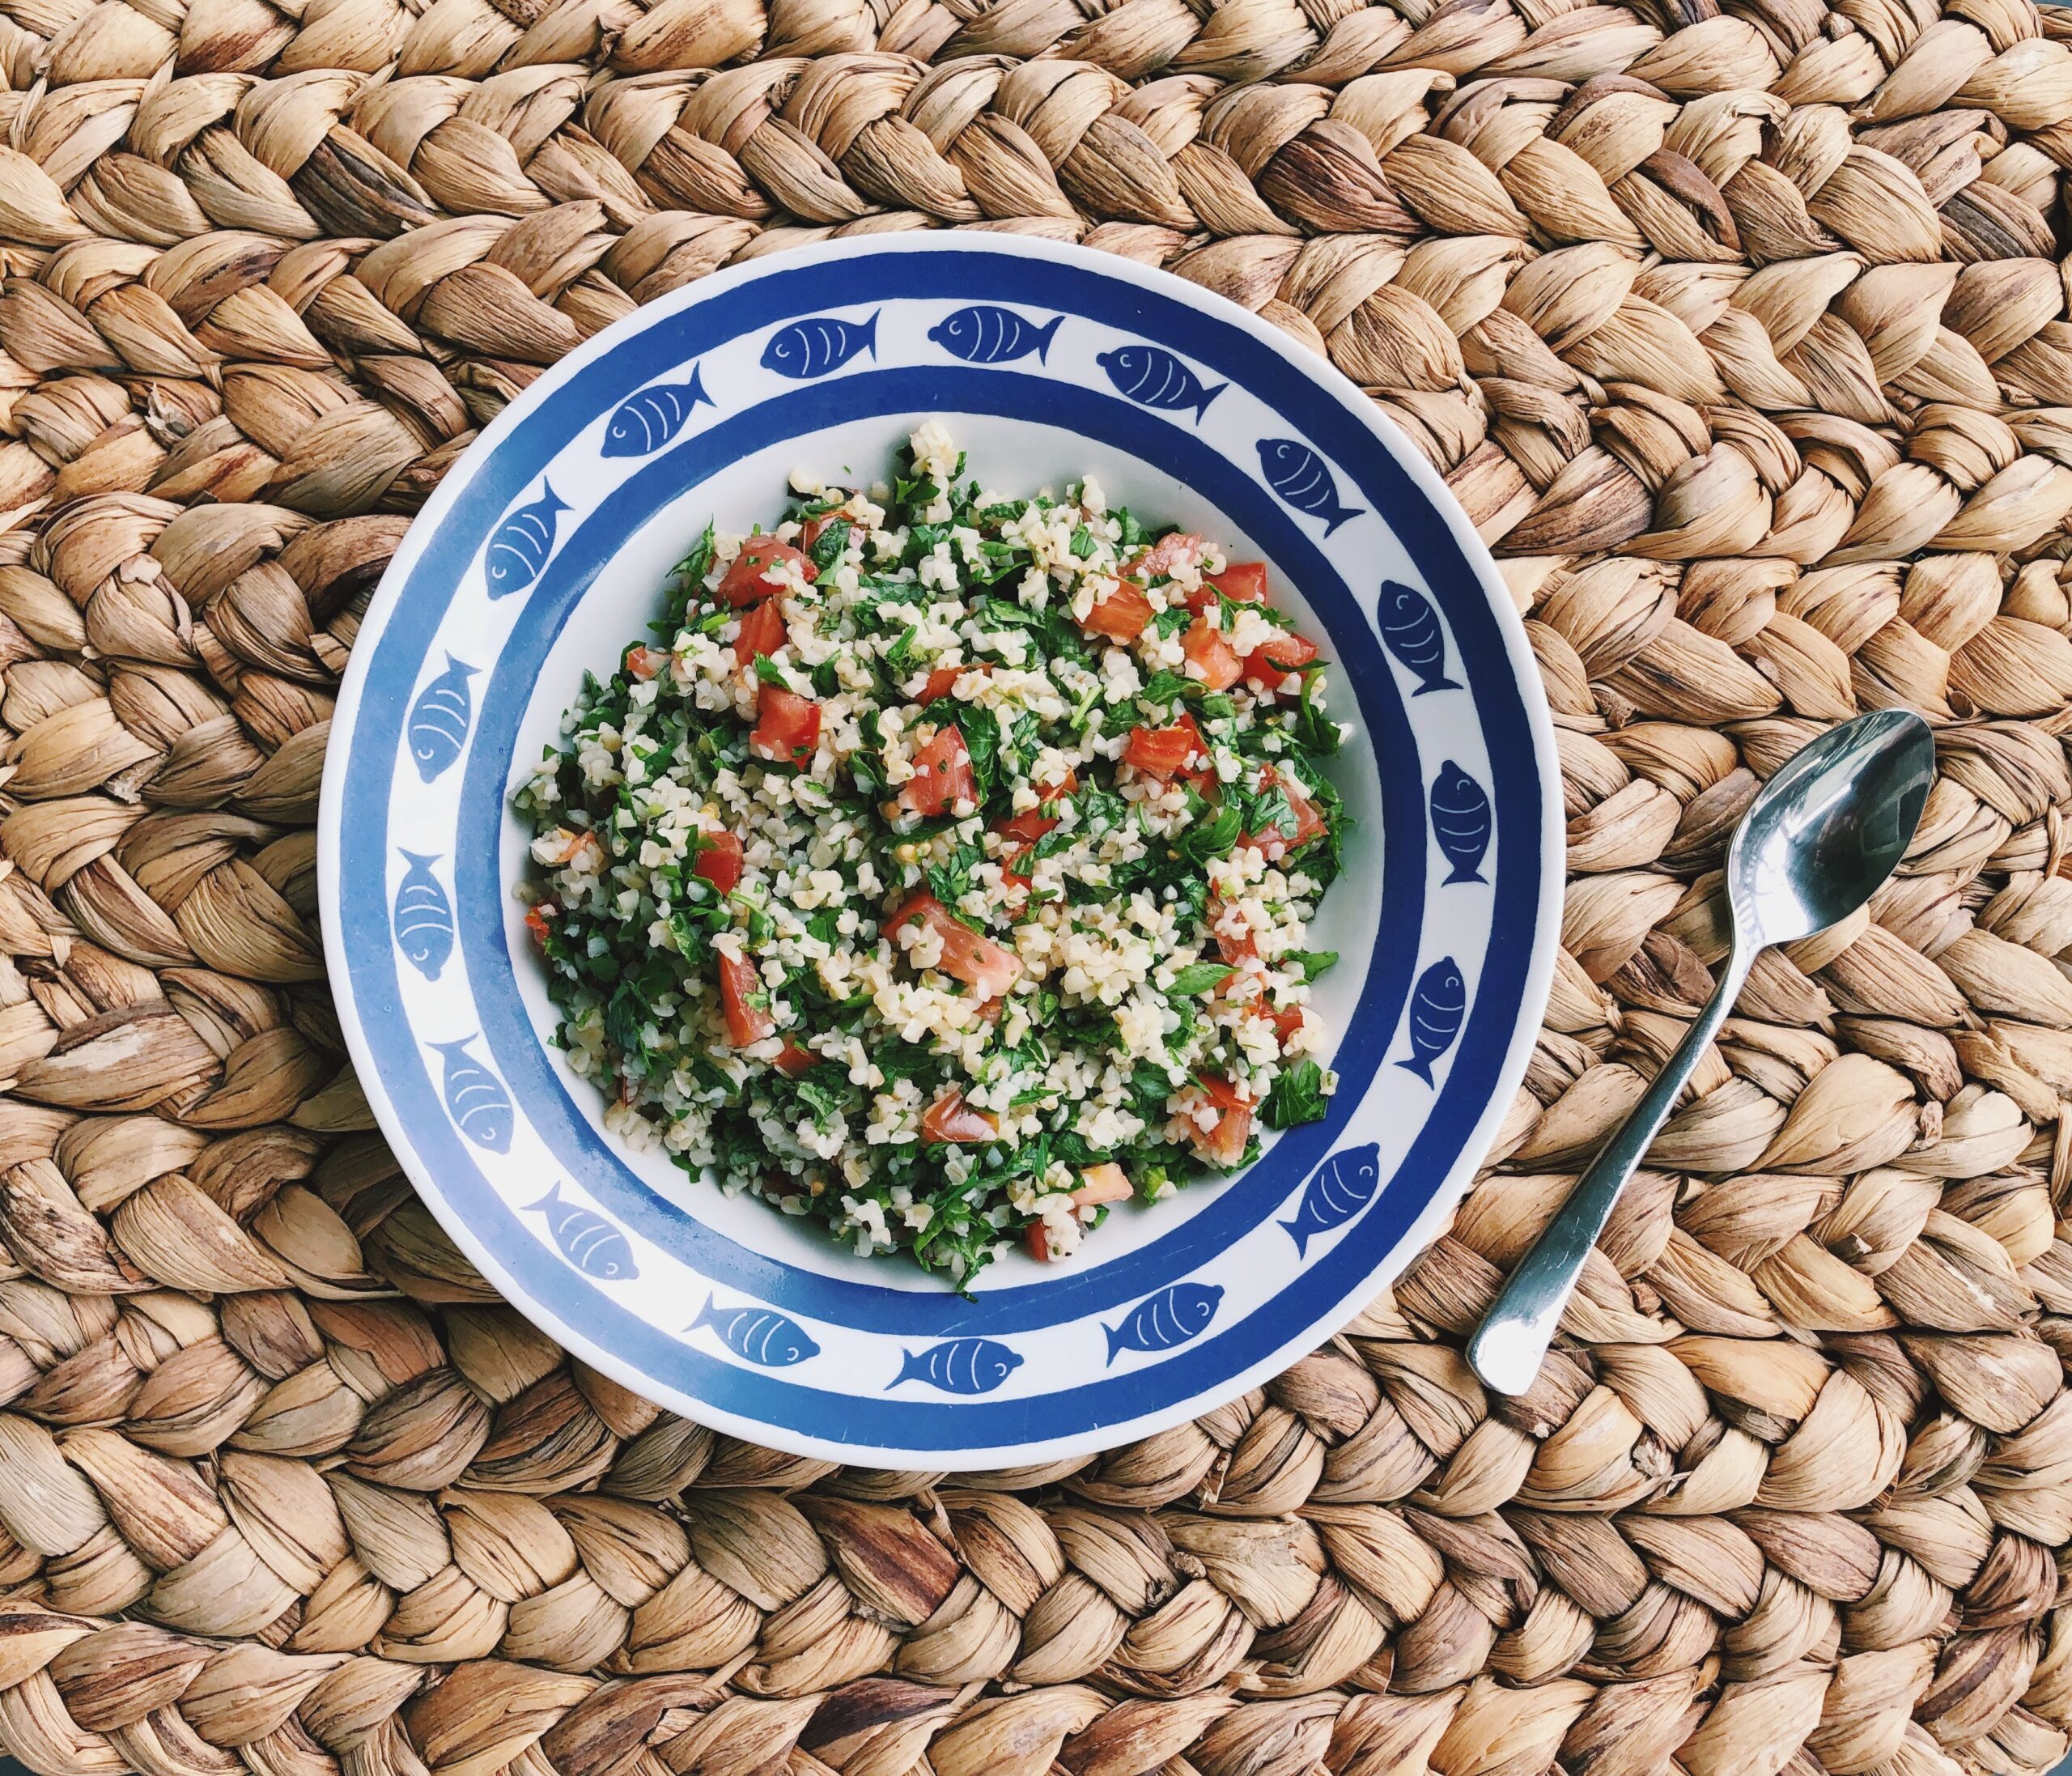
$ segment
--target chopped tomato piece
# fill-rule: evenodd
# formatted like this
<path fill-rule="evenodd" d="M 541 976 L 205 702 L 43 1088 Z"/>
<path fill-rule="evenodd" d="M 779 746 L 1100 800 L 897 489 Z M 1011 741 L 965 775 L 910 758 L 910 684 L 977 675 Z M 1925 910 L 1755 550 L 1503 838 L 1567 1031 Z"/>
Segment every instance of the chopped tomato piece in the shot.
<path fill-rule="evenodd" d="M 778 587 L 763 576 L 768 568 L 787 563 L 794 565 L 809 584 L 817 579 L 817 570 L 800 549 L 773 536 L 758 535 L 748 537 L 723 579 L 719 589 L 721 597 L 737 607 L 758 601 L 777 592 Z"/>
<path fill-rule="evenodd" d="M 743 874 L 744 848 L 741 838 L 731 833 L 700 835 L 700 847 L 693 865 L 693 874 L 707 882 L 720 894 L 730 893 L 738 885 Z"/>
<path fill-rule="evenodd" d="M 1217 590 L 1225 597 L 1237 602 L 1264 601 L 1267 588 L 1267 568 L 1263 562 L 1232 563 L 1221 573 L 1205 576 L 1205 583 Z"/>
<path fill-rule="evenodd" d="M 1243 658 L 1244 676 L 1261 685 L 1277 688 L 1279 680 L 1310 664 L 1318 656 L 1317 644 L 1299 634 L 1291 631 L 1267 641 Z"/>
<path fill-rule="evenodd" d="M 1016 815 L 996 823 L 993 831 L 1020 845 L 1034 845 L 1059 825 L 1059 817 L 1048 813 L 1041 806 Z"/>
<path fill-rule="evenodd" d="M 787 1038 L 775 1064 L 778 1069 L 789 1077 L 798 1078 L 812 1071 L 819 1063 L 822 1057 L 813 1052 Z"/>
<path fill-rule="evenodd" d="M 1013 952 L 959 921 L 934 895 L 923 890 L 912 895 L 885 924 L 889 933 L 915 920 L 940 937 L 942 948 L 941 971 L 969 986 L 983 1000 L 1002 996 L 1023 973 L 1022 963 Z"/>
<path fill-rule="evenodd" d="M 991 1113 L 974 1110 L 966 1103 L 961 1088 L 954 1087 L 932 1103 L 922 1119 L 922 1134 L 926 1141 L 962 1144 L 983 1144 L 996 1139 L 998 1132 L 997 1118 Z"/>
<path fill-rule="evenodd" d="M 1253 1106 L 1233 1081 L 1221 1075 L 1197 1076 L 1197 1082 L 1216 1114 L 1214 1124 L 1204 1131 L 1191 1114 L 1187 1117 L 1191 1142 L 1204 1156 L 1221 1166 L 1233 1166 L 1240 1161 L 1250 1139 L 1254 1117 Z"/>
<path fill-rule="evenodd" d="M 1051 1260 L 1046 1224 L 1039 1219 L 1030 1222 L 1024 1232 L 1025 1249 L 1032 1258 L 1040 1263 L 1047 1263 Z"/>
<path fill-rule="evenodd" d="M 723 952 L 719 959 L 723 1007 L 730 1043 L 736 1047 L 745 1047 L 773 1034 L 775 1027 L 758 971 L 753 964 Z"/>
<path fill-rule="evenodd" d="M 1121 1166 L 1112 1162 L 1103 1162 L 1088 1168 L 1082 1175 L 1083 1183 L 1070 1193 L 1070 1200 L 1078 1211 L 1110 1203 L 1128 1200 L 1132 1194 L 1132 1187 Z"/>
<path fill-rule="evenodd" d="M 926 818 L 951 810 L 958 801 L 975 799 L 975 779 L 970 758 L 961 730 L 953 724 L 943 727 L 914 754 L 914 775 L 902 786 L 897 798 L 899 807 Z"/>
<path fill-rule="evenodd" d="M 1196 533 L 1174 531 L 1158 539 L 1132 562 L 1127 570 L 1131 576 L 1148 580 L 1162 576 L 1170 576 L 1182 567 L 1199 563 L 1203 539 Z"/>
<path fill-rule="evenodd" d="M 559 908 L 553 903 L 541 903 L 529 907 L 524 916 L 524 924 L 535 941 L 544 946 L 550 934 L 550 921 Z"/>
<path fill-rule="evenodd" d="M 652 680 L 668 666 L 670 658 L 669 653 L 640 644 L 636 644 L 627 650 L 623 661 L 624 669 L 631 678 L 641 681 Z"/>
<path fill-rule="evenodd" d="M 1285 1053 L 1293 1039 L 1303 1028 L 1304 1014 L 1299 1005 L 1270 1009 L 1263 1013 L 1273 1026 L 1281 1051 Z"/>
<path fill-rule="evenodd" d="M 733 647 L 737 664 L 743 668 L 751 668 L 758 656 L 773 656 L 786 644 L 788 631 L 779 600 L 772 597 L 757 603 L 745 610 Z"/>
<path fill-rule="evenodd" d="M 802 526 L 799 546 L 801 550 L 809 551 L 828 528 L 837 521 L 847 521 L 845 508 L 839 507 L 805 520 Z"/>
<path fill-rule="evenodd" d="M 1202 736 L 1191 715 L 1183 713 L 1174 724 L 1161 729 L 1140 726 L 1132 729 L 1123 747 L 1123 761 L 1149 775 L 1165 780 L 1188 774 L 1190 761 L 1207 752 Z"/>
<path fill-rule="evenodd" d="M 1182 647 L 1186 660 L 1200 681 L 1212 693 L 1224 690 L 1236 684 L 1243 672 L 1242 661 L 1218 628 L 1212 627 L 1207 615 L 1195 617 L 1183 639 Z"/>
<path fill-rule="evenodd" d="M 967 673 L 988 673 L 993 669 L 991 662 L 979 662 L 940 666 L 931 671 L 917 701 L 923 705 L 951 695 L 957 680 Z"/>
<path fill-rule="evenodd" d="M 1256 937 L 1248 930 L 1239 933 L 1228 932 L 1222 928 L 1226 904 L 1219 894 L 1212 891 L 1207 903 L 1205 916 L 1221 960 L 1235 964 L 1258 957 Z M 1217 992 L 1226 990 L 1235 975 L 1218 984 Z"/>
<path fill-rule="evenodd" d="M 1218 593 L 1230 601 L 1243 603 L 1264 601 L 1267 591 L 1267 571 L 1263 563 L 1253 562 L 1233 564 L 1219 575 L 1205 575 L 1197 589 L 1187 596 L 1186 601 L 1189 610 L 1199 615 L 1216 603 Z"/>
<path fill-rule="evenodd" d="M 761 689 L 758 724 L 750 734 L 750 750 L 758 757 L 772 761 L 800 763 L 809 761 L 818 742 L 822 712 L 818 703 L 779 686 L 766 685 Z"/>
<path fill-rule="evenodd" d="M 1277 843 L 1284 853 L 1296 850 L 1327 832 L 1328 828 L 1308 792 L 1295 780 L 1281 774 L 1270 765 L 1263 769 L 1261 784 L 1262 793 L 1280 787 L 1295 818 L 1293 834 L 1283 832 L 1277 823 L 1271 823 L 1257 833 L 1241 833 L 1239 844 L 1255 847 L 1269 852 Z"/>
<path fill-rule="evenodd" d="M 1153 614 L 1149 598 L 1141 588 L 1125 584 L 1098 603 L 1080 624 L 1089 633 L 1104 635 L 1118 641 L 1129 641 L 1140 635 L 1150 622 Z"/>

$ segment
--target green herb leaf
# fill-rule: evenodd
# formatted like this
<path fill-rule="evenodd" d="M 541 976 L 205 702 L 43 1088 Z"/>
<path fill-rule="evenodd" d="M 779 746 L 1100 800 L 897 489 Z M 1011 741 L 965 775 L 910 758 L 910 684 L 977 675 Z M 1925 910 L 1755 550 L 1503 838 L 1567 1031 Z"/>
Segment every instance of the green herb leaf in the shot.
<path fill-rule="evenodd" d="M 1279 958 L 1280 965 L 1284 969 L 1299 972 L 1305 982 L 1313 982 L 1334 966 L 1339 960 L 1339 953 L 1333 951 L 1293 951 L 1285 953 Z"/>
<path fill-rule="evenodd" d="M 821 532 L 807 553 L 817 571 L 825 571 L 833 567 L 847 550 L 852 527 L 846 519 L 838 519 L 827 525 Z"/>
<path fill-rule="evenodd" d="M 1212 992 L 1233 973 L 1229 964 L 1219 961 L 1200 961 L 1187 966 L 1177 971 L 1169 992 L 1169 996 L 1190 998 Z"/>
<path fill-rule="evenodd" d="M 1262 1110 L 1262 1120 L 1269 1128 L 1283 1129 L 1321 1120 L 1327 1110 L 1321 1069 L 1313 1060 L 1303 1060 L 1283 1071 L 1275 1082 Z"/>

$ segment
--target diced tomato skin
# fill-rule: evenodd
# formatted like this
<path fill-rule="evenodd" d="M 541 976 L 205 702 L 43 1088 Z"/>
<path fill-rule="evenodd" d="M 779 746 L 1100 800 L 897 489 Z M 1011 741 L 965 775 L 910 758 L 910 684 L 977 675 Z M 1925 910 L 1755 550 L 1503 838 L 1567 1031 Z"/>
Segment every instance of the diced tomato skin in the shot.
<path fill-rule="evenodd" d="M 789 1077 L 796 1079 L 812 1071 L 820 1062 L 822 1057 L 816 1052 L 787 1039 L 775 1063 L 778 1069 Z"/>
<path fill-rule="evenodd" d="M 747 538 L 720 584 L 720 595 L 728 603 L 737 607 L 756 602 L 776 593 L 779 588 L 764 577 L 766 568 L 783 562 L 796 566 L 803 579 L 811 584 L 817 577 L 817 571 L 800 549 L 773 536 L 758 535 Z"/>
<path fill-rule="evenodd" d="M 761 978 L 753 964 L 723 952 L 719 958 L 723 1009 L 731 1045 L 744 1048 L 775 1033 L 775 1020 L 766 1006 L 751 1003 L 752 997 L 763 992 Z"/>
<path fill-rule="evenodd" d="M 1023 974 L 1023 965 L 1013 952 L 960 922 L 934 895 L 922 889 L 911 896 L 883 926 L 890 936 L 914 920 L 939 936 L 942 945 L 941 971 L 969 986 L 983 998 L 990 1000 L 1004 995 Z"/>
<path fill-rule="evenodd" d="M 559 908 L 554 903 L 540 903 L 529 907 L 525 914 L 524 921 L 529 932 L 537 943 L 544 947 L 550 932 L 550 921 Z"/>
<path fill-rule="evenodd" d="M 1174 724 L 1159 729 L 1140 725 L 1130 730 L 1122 760 L 1149 775 L 1165 780 L 1191 775 L 1188 761 L 1207 750 L 1199 728 L 1191 714 L 1182 714 Z"/>
<path fill-rule="evenodd" d="M 996 823 L 993 830 L 1004 837 L 1021 846 L 1034 845 L 1061 823 L 1059 817 L 1045 813 L 1040 807 L 1016 815 Z"/>
<path fill-rule="evenodd" d="M 1127 1200 L 1134 1194 L 1132 1185 L 1120 1166 L 1110 1162 L 1092 1166 L 1085 1171 L 1081 1184 L 1068 1194 L 1075 1209 L 1083 1209 Z"/>
<path fill-rule="evenodd" d="M 992 662 L 979 661 L 935 668 L 929 675 L 916 702 L 923 706 L 952 695 L 957 681 L 968 673 L 991 673 Z"/>
<path fill-rule="evenodd" d="M 1293 835 L 1283 834 L 1277 824 L 1270 824 L 1258 833 L 1241 832 L 1238 844 L 1266 849 L 1276 842 L 1288 853 L 1327 833 L 1328 826 L 1316 807 L 1314 798 L 1269 765 L 1263 768 L 1261 779 L 1262 792 L 1281 787 L 1296 819 Z"/>
<path fill-rule="evenodd" d="M 1031 1222 L 1025 1230 L 1024 1237 L 1025 1248 L 1031 1258 L 1040 1263 L 1051 1262 L 1051 1255 L 1046 1225 L 1041 1219 Z"/>
<path fill-rule="evenodd" d="M 1267 574 L 1264 563 L 1255 561 L 1229 564 L 1221 573 L 1205 576 L 1205 582 L 1232 601 L 1257 602 L 1265 601 L 1267 589 Z"/>
<path fill-rule="evenodd" d="M 926 818 L 938 814 L 975 797 L 975 775 L 962 731 L 953 724 L 940 729 L 913 756 L 914 774 L 902 788 L 897 798 L 899 807 Z"/>
<path fill-rule="evenodd" d="M 799 546 L 802 550 L 809 551 L 828 528 L 836 521 L 846 521 L 847 515 L 842 508 L 839 508 L 807 520 L 802 525 Z"/>
<path fill-rule="evenodd" d="M 1174 531 L 1158 539 L 1134 560 L 1126 570 L 1130 577 L 1148 580 L 1162 576 L 1170 576 L 1179 567 L 1194 565 L 1199 561 L 1203 539 L 1197 533 Z"/>
<path fill-rule="evenodd" d="M 1248 930 L 1242 933 L 1226 933 L 1221 928 L 1226 904 L 1219 894 L 1212 892 L 1206 906 L 1205 918 L 1221 960 L 1235 964 L 1257 958 L 1259 954 L 1255 936 Z M 1236 978 L 1234 972 L 1218 985 L 1218 992 L 1225 990 Z"/>
<path fill-rule="evenodd" d="M 1243 669 L 1246 678 L 1267 688 L 1277 689 L 1280 680 L 1313 662 L 1319 655 L 1316 644 L 1299 634 L 1292 631 L 1266 642 L 1243 657 Z"/>
<path fill-rule="evenodd" d="M 787 644 L 788 631 L 779 600 L 774 597 L 758 601 L 745 610 L 733 647 L 737 665 L 743 669 L 752 668 L 758 656 L 773 656 Z"/>
<path fill-rule="evenodd" d="M 700 847 L 693 865 L 693 874 L 709 883 L 721 894 L 730 893 L 738 886 L 743 874 L 744 848 L 741 839 L 733 833 L 700 835 Z"/>
<path fill-rule="evenodd" d="M 974 1110 L 966 1105 L 961 1088 L 953 1087 L 943 1096 L 934 1101 L 923 1116 L 921 1132 L 925 1141 L 969 1145 L 982 1145 L 998 1138 L 997 1118 L 990 1113 Z"/>
<path fill-rule="evenodd" d="M 750 750 L 758 757 L 774 762 L 801 763 L 810 759 L 817 744 L 821 724 L 821 708 L 817 702 L 779 686 L 766 685 L 761 687 L 758 722 L 750 736 Z"/>
<path fill-rule="evenodd" d="M 1298 1005 L 1271 1009 L 1265 1014 L 1273 1026 L 1280 1047 L 1284 1053 L 1287 1052 L 1293 1039 L 1302 1030 L 1305 1015 Z"/>
<path fill-rule="evenodd" d="M 1189 676 L 1197 676 L 1210 692 L 1221 692 L 1236 684 L 1243 673 L 1242 661 L 1219 630 L 1204 614 L 1193 620 L 1183 639 L 1182 648 L 1188 665 L 1196 670 Z"/>
<path fill-rule="evenodd" d="M 637 644 L 627 650 L 623 658 L 623 666 L 629 676 L 638 681 L 650 681 L 668 667 L 671 657 L 667 652 Z"/>
<path fill-rule="evenodd" d="M 1208 1158 L 1226 1167 L 1238 1163 L 1249 1142 L 1254 1117 L 1253 1107 L 1232 1081 L 1221 1075 L 1199 1075 L 1196 1081 L 1218 1114 L 1215 1127 L 1204 1132 L 1190 1120 L 1192 1143 Z"/>
<path fill-rule="evenodd" d="M 1098 602 L 1080 623 L 1085 631 L 1126 642 L 1137 638 L 1150 623 L 1153 614 L 1149 598 L 1141 588 L 1125 583 Z"/>

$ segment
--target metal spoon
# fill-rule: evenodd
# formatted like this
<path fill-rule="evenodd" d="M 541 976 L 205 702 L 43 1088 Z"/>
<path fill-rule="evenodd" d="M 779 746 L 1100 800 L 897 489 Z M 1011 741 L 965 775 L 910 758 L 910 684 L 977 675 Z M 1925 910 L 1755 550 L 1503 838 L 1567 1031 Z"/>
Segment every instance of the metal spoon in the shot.
<path fill-rule="evenodd" d="M 1683 1086 L 1730 1013 L 1757 956 L 1768 947 L 1801 939 L 1842 920 L 1863 904 L 1898 865 L 1913 836 L 1935 771 L 1931 729 L 1913 712 L 1895 709 L 1870 713 L 1836 727 L 1806 746 L 1777 770 L 1748 808 L 1728 848 L 1725 886 L 1732 920 L 1731 946 L 1711 998 L 1620 1130 L 1600 1152 L 1502 1288 L 1467 1348 L 1471 1366 L 1485 1383 L 1502 1394 L 1522 1394 L 1533 1383 L 1569 1297 L 1616 1202 L 1669 1115 Z"/>

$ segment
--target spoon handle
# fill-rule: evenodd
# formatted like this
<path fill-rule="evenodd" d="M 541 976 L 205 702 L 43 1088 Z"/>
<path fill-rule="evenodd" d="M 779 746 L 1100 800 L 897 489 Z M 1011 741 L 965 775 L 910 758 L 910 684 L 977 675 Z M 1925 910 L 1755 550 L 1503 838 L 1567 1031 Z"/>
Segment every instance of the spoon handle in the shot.
<path fill-rule="evenodd" d="M 1602 1149 L 1501 1290 L 1468 1346 L 1469 1364 L 1486 1385 L 1506 1396 L 1524 1393 L 1532 1384 L 1588 1257 L 1620 1194 L 1667 1119 L 1684 1086 L 1729 1014 L 1752 962 L 1754 946 L 1736 942 L 1712 996 L 1623 1124 Z"/>

